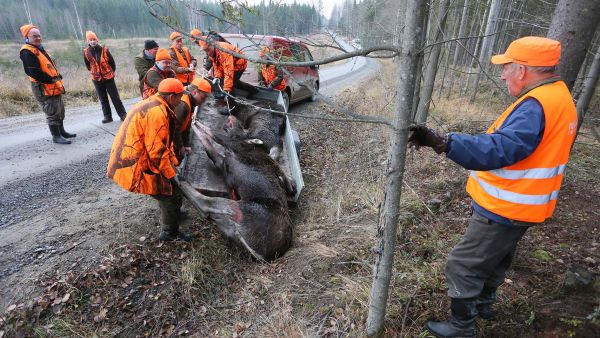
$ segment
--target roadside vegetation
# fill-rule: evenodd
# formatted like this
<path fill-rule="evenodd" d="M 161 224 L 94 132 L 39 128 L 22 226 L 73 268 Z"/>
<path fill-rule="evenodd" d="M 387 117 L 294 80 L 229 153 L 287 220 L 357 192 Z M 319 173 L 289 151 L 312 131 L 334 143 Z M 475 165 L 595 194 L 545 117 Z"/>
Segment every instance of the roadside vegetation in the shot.
<path fill-rule="evenodd" d="M 41 277 L 37 297 L 12 305 L 0 320 L 7 336 L 23 334 L 42 336 L 178 336 L 253 337 L 357 337 L 363 336 L 372 276 L 372 263 L 383 174 L 387 158 L 387 130 L 382 126 L 301 119 L 294 120 L 303 138 L 301 161 L 307 188 L 293 214 L 295 245 L 285 256 L 270 264 L 259 264 L 224 240 L 213 225 L 193 211 L 189 225 L 197 239 L 191 244 L 160 245 L 153 231 L 145 229 L 146 235 L 134 235 L 122 244 L 110 248 L 98 266 L 83 270 L 73 267 L 70 273 Z M 499 293 L 497 321 L 477 321 L 481 337 L 593 337 L 600 329 L 600 310 L 597 306 L 600 285 L 589 279 L 572 277 L 584 270 L 598 274 L 600 257 L 597 202 L 592 197 L 600 194 L 598 142 L 584 132 L 575 145 L 556 216 L 545 225 L 530 230 L 520 244 L 515 263 Z M 445 318 L 448 306 L 443 271 L 447 255 L 464 230 L 469 216 L 469 200 L 464 190 L 467 172 L 451 162 L 425 149 L 408 153 L 400 222 L 403 231 L 397 249 L 386 324 L 386 335 L 392 337 L 427 337 L 422 325 L 431 317 Z M 341 92 L 335 100 L 362 114 L 390 116 L 394 110 L 395 64 L 383 60 L 381 69 L 368 80 L 370 86 L 354 85 Z M 448 102 L 442 99 L 432 109 L 432 117 L 439 129 L 458 132 L 481 132 L 496 116 L 504 104 L 453 99 Z M 331 112 L 331 108 L 320 102 L 305 106 L 308 113 Z"/>

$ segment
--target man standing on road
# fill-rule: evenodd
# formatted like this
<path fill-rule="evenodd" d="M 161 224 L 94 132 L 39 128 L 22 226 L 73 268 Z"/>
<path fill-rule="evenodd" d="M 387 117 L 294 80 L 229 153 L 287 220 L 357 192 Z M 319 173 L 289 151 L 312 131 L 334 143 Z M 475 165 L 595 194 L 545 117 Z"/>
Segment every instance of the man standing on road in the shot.
<path fill-rule="evenodd" d="M 22 60 L 25 73 L 28 75 L 31 82 L 32 91 L 36 99 L 42 106 L 42 108 L 47 117 L 47 121 L 54 143 L 63 144 L 69 144 L 72 142 L 66 139 L 76 137 L 76 134 L 72 134 L 65 131 L 64 126 L 65 108 L 62 96 L 65 92 L 62 76 L 57 70 L 54 62 L 42 45 L 42 39 L 40 31 L 35 25 L 28 24 L 20 27 L 20 31 L 25 39 L 25 43 L 20 50 L 20 59 Z"/>
<path fill-rule="evenodd" d="M 87 31 L 86 36 L 89 46 L 84 49 L 84 60 L 86 67 L 90 72 L 91 78 L 100 101 L 104 117 L 101 123 L 108 123 L 113 121 L 109 100 L 109 95 L 122 122 L 125 118 L 126 112 L 119 95 L 114 78 L 116 69 L 116 65 L 114 60 L 108 49 L 99 45 L 97 35 L 92 31 Z"/>
<path fill-rule="evenodd" d="M 180 104 L 184 88 L 180 81 L 176 79 L 170 78 L 162 81 L 159 86 L 158 93 L 135 105 L 130 111 L 126 119 L 119 128 L 112 147 L 107 170 L 107 177 L 112 179 L 125 190 L 137 193 L 150 195 L 157 200 L 161 211 L 161 231 L 158 239 L 165 241 L 180 239 L 191 242 L 191 235 L 179 231 L 179 223 L 181 219 L 182 194 L 174 178 L 176 174 L 174 167 L 179 165 L 174 149 L 174 137 L 176 133 L 177 122 L 173 108 Z"/>
<path fill-rule="evenodd" d="M 156 93 L 159 85 L 163 79 L 170 78 L 175 78 L 176 76 L 175 72 L 171 68 L 172 61 L 168 51 L 164 49 L 159 49 L 157 53 L 154 66 L 149 69 L 146 74 L 143 80 L 144 86 L 142 97 L 144 99 L 148 98 Z"/>
<path fill-rule="evenodd" d="M 144 84 L 143 80 L 148 70 L 154 66 L 156 54 L 159 48 L 158 44 L 153 40 L 145 40 L 144 46 L 144 50 L 140 54 L 135 57 L 134 62 L 135 68 L 138 74 L 138 78 L 140 90 L 140 94 L 143 95 Z"/>
<path fill-rule="evenodd" d="M 268 91 L 272 91 L 274 89 L 281 91 L 285 91 L 286 83 L 283 70 L 278 66 L 274 65 L 260 64 L 260 72 L 258 72 L 258 79 L 259 85 L 265 86 Z M 268 47 L 264 47 L 259 53 L 259 56 L 264 59 L 267 59 L 267 55 L 271 52 Z"/>
<path fill-rule="evenodd" d="M 506 83 L 509 93 L 518 99 L 506 109 L 484 134 L 478 135 L 450 134 L 445 137 L 440 136 L 434 131 L 423 126 L 412 127 L 413 134 L 408 138 L 411 145 L 432 147 L 437 153 L 446 153 L 447 157 L 471 171 L 466 188 L 472 199 L 473 213 L 465 233 L 449 255 L 445 273 L 451 299 L 451 317 L 448 321 L 427 323 L 427 330 L 439 337 L 475 337 L 474 319 L 478 316 L 489 320 L 493 315 L 491 307 L 495 301 L 497 288 L 504 282 L 505 274 L 513 259 L 518 242 L 529 227 L 542 223 L 553 215 L 564 172 L 576 134 L 577 126 L 576 110 L 568 88 L 555 73 L 560 55 L 560 42 L 551 39 L 530 36 L 518 39 L 511 43 L 504 54 L 492 56 L 492 63 L 503 65 L 503 71 L 500 78 Z"/>
<path fill-rule="evenodd" d="M 183 38 L 179 32 L 172 32 L 170 37 L 172 44 L 169 50 L 169 53 L 172 60 L 172 68 L 176 74 L 178 79 L 186 86 L 191 83 L 194 78 L 194 74 L 197 63 L 196 59 L 191 55 L 189 50 L 187 47 L 183 47 Z"/>
<path fill-rule="evenodd" d="M 195 108 L 201 106 L 205 101 L 207 97 L 211 92 L 211 85 L 207 80 L 201 77 L 196 77 L 187 88 L 182 97 L 181 103 L 174 109 L 178 124 L 177 130 L 179 131 L 175 140 L 175 150 L 179 159 L 182 159 L 185 154 L 191 153 L 190 135 L 192 116 Z"/>
<path fill-rule="evenodd" d="M 211 61 L 214 75 L 215 78 L 219 78 L 221 81 L 222 88 L 226 95 L 225 100 L 221 100 L 219 111 L 221 113 L 228 113 L 236 109 L 236 104 L 230 95 L 234 87 L 244 90 L 248 93 L 247 98 L 252 98 L 258 91 L 255 87 L 240 80 L 247 66 L 247 60 L 242 58 L 238 58 L 215 47 L 215 45 L 225 50 L 244 55 L 243 51 L 228 43 L 224 42 L 218 42 L 210 41 L 204 45 L 204 50 Z"/>

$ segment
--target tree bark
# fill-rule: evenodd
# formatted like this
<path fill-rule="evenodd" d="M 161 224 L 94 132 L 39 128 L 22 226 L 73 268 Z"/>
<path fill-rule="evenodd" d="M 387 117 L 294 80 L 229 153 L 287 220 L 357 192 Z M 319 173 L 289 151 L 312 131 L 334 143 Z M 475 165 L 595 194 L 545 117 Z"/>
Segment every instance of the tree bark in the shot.
<path fill-rule="evenodd" d="M 500 7 L 501 0 L 492 0 L 490 8 L 486 27 L 479 57 L 478 73 L 474 83 L 473 93 L 471 97 L 471 103 L 475 100 L 476 95 L 478 91 L 478 87 L 482 74 L 484 70 L 482 66 L 489 62 L 490 55 L 492 47 L 497 36 L 491 35 L 497 26 L 497 20 L 500 12 L 501 6 Z"/>
<path fill-rule="evenodd" d="M 389 285 L 391 279 L 400 205 L 400 199 L 407 145 L 408 129 L 410 122 L 411 110 L 414 92 L 415 79 L 418 75 L 417 62 L 417 53 L 420 49 L 423 32 L 423 18 L 426 4 L 425 0 L 409 0 L 407 6 L 405 25 L 402 44 L 402 51 L 398 59 L 398 85 L 394 126 L 390 133 L 390 141 L 387 171 L 383 205 L 380 214 L 378 230 L 378 238 L 376 262 L 373 268 L 373 281 L 370 293 L 369 311 L 367 321 L 367 333 L 369 337 L 380 336 L 383 332 Z"/>
<path fill-rule="evenodd" d="M 581 66 L 584 60 L 594 34 L 600 22 L 600 1 L 596 0 L 559 0 L 554 12 L 553 18 L 548 32 L 547 37 L 561 42 L 561 55 L 558 73 L 571 91 L 575 83 Z"/>
<path fill-rule="evenodd" d="M 443 44 L 438 42 L 443 41 L 443 33 L 448 11 L 449 4 L 449 0 L 440 0 L 438 17 L 440 22 L 433 24 L 433 28 L 432 33 L 435 32 L 435 44 L 433 47 L 429 58 L 424 80 L 424 84 L 422 88 L 416 113 L 415 122 L 419 124 L 423 123 L 426 121 L 431 100 L 437 72 L 440 52 Z"/>
<path fill-rule="evenodd" d="M 583 123 L 589 104 L 595 91 L 596 86 L 600 75 L 600 43 L 598 49 L 596 52 L 591 66 L 587 75 L 584 79 L 582 92 L 577 103 L 578 127 L 578 131 Z"/>
<path fill-rule="evenodd" d="M 466 43 L 460 40 L 456 43 L 456 47 L 454 50 L 452 65 L 452 72 L 449 85 L 448 86 L 447 98 L 450 98 L 454 81 L 457 71 L 459 57 L 463 52 L 463 48 L 458 44 L 461 43 L 465 47 Z M 461 38 L 464 36 L 467 22 L 468 20 L 468 4 L 469 0 L 464 0 L 459 30 L 457 38 Z"/>

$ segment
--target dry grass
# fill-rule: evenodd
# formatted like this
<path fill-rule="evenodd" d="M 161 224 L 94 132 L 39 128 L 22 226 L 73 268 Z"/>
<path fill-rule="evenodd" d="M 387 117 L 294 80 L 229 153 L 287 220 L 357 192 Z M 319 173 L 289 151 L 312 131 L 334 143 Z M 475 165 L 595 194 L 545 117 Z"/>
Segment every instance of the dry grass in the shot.
<path fill-rule="evenodd" d="M 35 100 L 31 91 L 30 83 L 22 68 L 22 63 L 18 54 L 21 44 L 13 43 L 0 43 L 0 67 L 0 117 L 15 116 L 40 111 L 41 107 Z M 98 102 L 96 93 L 84 63 L 82 54 L 84 46 L 79 42 L 65 40 L 53 41 L 44 41 L 45 47 L 54 59 L 60 72 L 64 76 L 66 90 L 65 101 L 67 107 L 91 104 Z M 100 40 L 101 44 L 109 48 L 117 64 L 116 82 L 121 98 L 125 99 L 139 96 L 138 82 L 133 60 L 135 56 L 143 50 L 143 43 L 146 38 L 137 38 L 133 39 L 112 39 Z M 155 39 L 163 47 L 167 46 L 167 39 Z M 195 54 L 201 54 L 197 48 L 191 50 Z"/>

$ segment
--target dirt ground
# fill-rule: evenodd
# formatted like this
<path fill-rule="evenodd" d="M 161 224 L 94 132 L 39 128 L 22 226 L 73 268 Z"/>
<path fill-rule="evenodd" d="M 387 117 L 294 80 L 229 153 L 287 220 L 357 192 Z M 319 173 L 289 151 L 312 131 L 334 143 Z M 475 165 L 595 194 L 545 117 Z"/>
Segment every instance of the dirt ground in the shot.
<path fill-rule="evenodd" d="M 0 299 L 5 310 L 0 320 L 0 336 L 100 336 L 329 337 L 362 337 L 367 313 L 379 205 L 387 156 L 387 132 L 386 127 L 319 120 L 297 119 L 293 121 L 302 138 L 301 162 L 306 188 L 293 214 L 295 240 L 293 248 L 283 257 L 270 264 L 259 264 L 225 240 L 211 223 L 203 219 L 193 209 L 186 225 L 197 238 L 193 243 L 158 243 L 157 212 L 153 199 L 125 193 L 103 177 L 106 156 L 90 159 L 59 179 L 51 174 L 34 178 L 28 184 L 39 185 L 39 193 L 47 199 L 25 208 L 3 204 L 3 224 L 8 224 L 13 235 L 1 249 L 0 266 L 19 270 L 14 276 L 2 280 Z M 600 272 L 599 231 L 599 143 L 584 135 L 575 146 L 555 215 L 547 224 L 529 230 L 520 244 L 516 259 L 499 294 L 496 321 L 477 321 L 480 337 L 600 337 L 600 284 L 566 289 L 567 270 L 576 267 L 596 275 Z M 408 151 L 397 249 L 386 323 L 386 337 L 427 337 L 423 327 L 427 318 L 446 318 L 448 305 L 443 273 L 446 256 L 463 232 L 470 212 L 469 200 L 464 190 L 467 171 L 428 150 Z M 394 76 L 389 64 L 373 76 L 370 88 L 350 87 L 334 98 L 350 109 L 368 114 L 390 116 L 393 111 L 393 96 L 387 95 Z M 459 131 L 466 127 L 457 121 L 456 107 L 460 107 L 462 119 L 470 117 L 468 103 L 460 101 L 437 105 L 434 112 L 437 122 L 448 130 Z M 340 115 L 318 101 L 302 107 L 305 113 Z M 25 204 L 33 196 L 19 196 L 19 184 L 0 190 L 0 203 L 9 199 L 4 195 L 14 193 Z M 52 237 L 56 226 L 73 229 L 68 237 Z M 74 190 L 53 195 L 55 185 L 72 184 Z M 496 111 L 489 111 L 478 119 L 492 119 Z M 485 122 L 468 128 L 484 130 Z M 479 115 L 481 110 L 476 107 L 471 110 Z"/>

